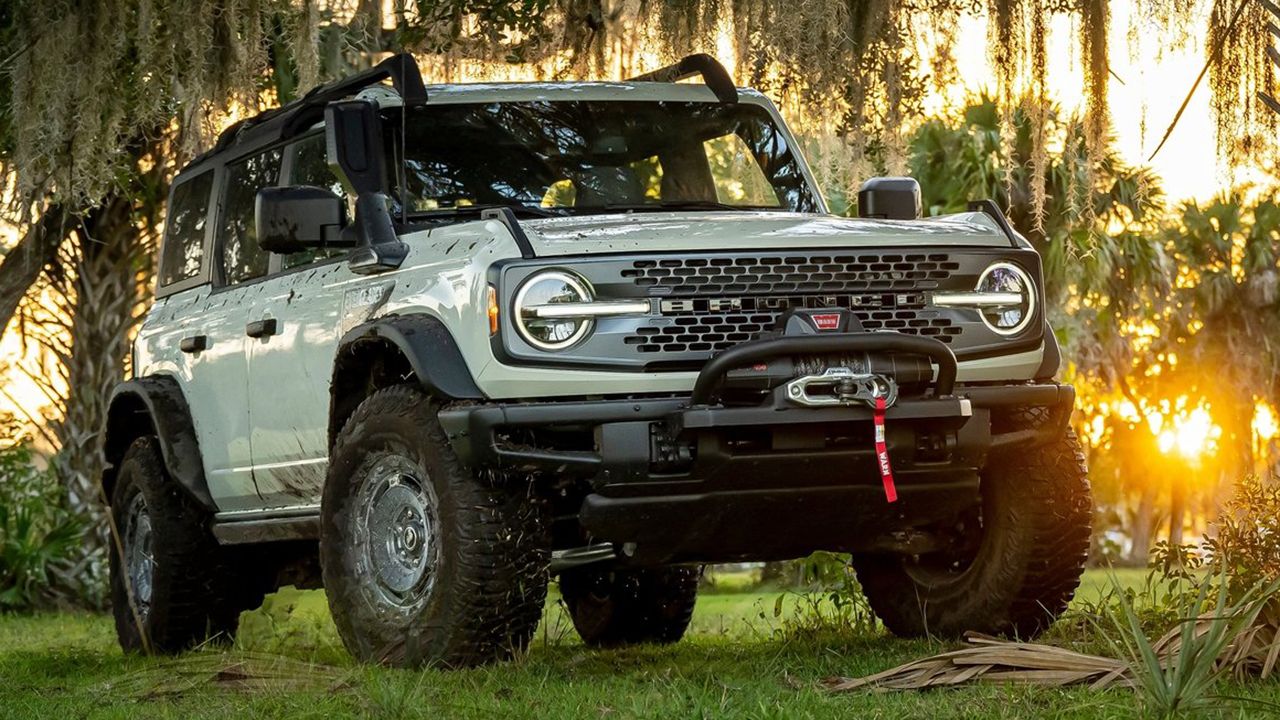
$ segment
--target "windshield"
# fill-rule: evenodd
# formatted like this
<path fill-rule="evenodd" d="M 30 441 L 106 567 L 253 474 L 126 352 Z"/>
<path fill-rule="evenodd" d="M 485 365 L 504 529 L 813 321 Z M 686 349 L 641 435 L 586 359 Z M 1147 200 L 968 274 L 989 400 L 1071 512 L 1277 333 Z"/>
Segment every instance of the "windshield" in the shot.
<path fill-rule="evenodd" d="M 398 203 L 403 197 L 410 213 L 431 213 L 468 207 L 504 205 L 562 212 L 594 212 L 623 209 L 652 210 L 692 208 L 769 209 L 815 212 L 815 199 L 794 154 L 767 109 L 756 105 L 653 101 L 534 101 L 428 106 L 410 109 L 404 126 L 407 163 L 393 157 L 392 169 L 397 176 L 392 195 Z M 398 155 L 401 126 L 398 117 L 388 118 L 387 135 Z"/>

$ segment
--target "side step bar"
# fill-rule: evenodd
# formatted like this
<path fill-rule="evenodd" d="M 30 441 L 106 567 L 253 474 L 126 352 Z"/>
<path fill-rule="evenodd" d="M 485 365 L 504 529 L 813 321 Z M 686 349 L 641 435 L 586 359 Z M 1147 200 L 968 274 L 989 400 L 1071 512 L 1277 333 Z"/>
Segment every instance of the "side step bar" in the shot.
<path fill-rule="evenodd" d="M 320 535 L 320 519 L 318 506 L 301 507 L 256 511 L 221 513 L 215 519 L 211 530 L 221 545 L 235 545 L 297 540 L 318 540 Z M 555 574 L 566 570 L 617 559 L 618 555 L 612 543 L 605 543 L 553 551 L 550 566 L 550 573 Z"/>
<path fill-rule="evenodd" d="M 227 512 L 216 515 L 211 530 L 221 545 L 234 545 L 296 540 L 318 540 L 320 536 L 320 523 L 319 506 L 314 505 L 289 508 L 282 508 L 258 511 Z"/>

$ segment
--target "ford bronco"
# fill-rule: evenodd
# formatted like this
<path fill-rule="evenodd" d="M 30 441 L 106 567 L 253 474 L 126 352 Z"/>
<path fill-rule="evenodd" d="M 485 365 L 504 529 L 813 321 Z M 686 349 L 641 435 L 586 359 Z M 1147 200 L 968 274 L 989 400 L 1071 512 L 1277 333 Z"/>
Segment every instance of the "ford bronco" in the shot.
<path fill-rule="evenodd" d="M 153 302 L 135 342 L 131 378 L 119 385 L 109 404 L 104 484 L 118 541 L 111 563 L 116 625 L 123 648 L 174 652 L 236 629 L 239 614 L 281 584 L 324 588 L 341 639 L 360 660 L 400 665 L 470 666 L 508 657 L 530 643 L 554 576 L 579 635 L 589 646 L 677 641 L 690 623 L 703 563 L 792 559 L 820 550 L 847 553 L 874 613 L 896 634 L 954 636 L 969 630 L 1029 636 L 1046 627 L 1068 604 L 1082 572 L 1092 526 L 1090 489 L 1078 443 L 1069 426 L 1074 389 L 1053 381 L 1061 356 L 1046 319 L 1040 256 L 990 201 L 975 201 L 967 213 L 922 219 L 918 184 L 908 178 L 876 178 L 862 186 L 856 218 L 832 216 L 792 135 L 769 99 L 736 85 L 714 59 L 700 55 L 626 82 L 424 85 L 411 57 L 399 56 L 233 126 L 173 180 Z"/>

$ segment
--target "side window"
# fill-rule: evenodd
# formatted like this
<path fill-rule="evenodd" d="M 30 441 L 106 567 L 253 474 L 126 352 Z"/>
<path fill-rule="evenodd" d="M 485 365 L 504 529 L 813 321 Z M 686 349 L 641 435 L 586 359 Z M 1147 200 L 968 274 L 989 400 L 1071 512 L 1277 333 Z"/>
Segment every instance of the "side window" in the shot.
<path fill-rule="evenodd" d="M 255 198 L 259 188 L 276 185 L 278 179 L 281 156 L 280 149 L 274 149 L 227 166 L 225 186 L 217 230 L 226 284 L 233 284 L 265 275 L 268 269 L 269 253 L 261 249 L 257 242 L 255 220 Z"/>
<path fill-rule="evenodd" d="M 289 185 L 303 185 L 327 188 L 345 198 L 346 194 L 342 184 L 334 174 L 328 163 L 325 136 L 321 134 L 315 134 L 300 140 L 289 147 L 288 152 L 291 153 L 292 163 Z M 282 268 L 286 269 L 299 266 L 344 254 L 348 251 L 339 248 L 325 249 L 310 249 L 283 256 Z"/>
<path fill-rule="evenodd" d="M 200 274 L 204 257 L 205 230 L 214 172 L 207 171 L 194 178 L 185 180 L 174 188 L 168 208 L 167 229 L 165 234 L 159 269 L 159 282 L 161 286 L 175 284 L 195 277 Z"/>
<path fill-rule="evenodd" d="M 711 173 L 718 202 L 734 205 L 749 206 L 776 207 L 780 204 L 778 197 L 764 171 L 748 144 L 738 134 L 729 134 L 703 142 Z"/>

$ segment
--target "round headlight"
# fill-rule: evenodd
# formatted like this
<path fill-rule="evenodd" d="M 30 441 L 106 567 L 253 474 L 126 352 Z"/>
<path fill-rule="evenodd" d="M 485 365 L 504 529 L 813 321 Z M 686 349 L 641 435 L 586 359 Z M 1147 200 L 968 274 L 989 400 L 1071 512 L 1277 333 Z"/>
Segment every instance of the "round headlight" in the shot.
<path fill-rule="evenodd" d="M 576 275 L 564 271 L 554 270 L 539 273 L 527 280 L 520 288 L 515 297 L 515 323 L 522 337 L 533 346 L 545 350 L 563 350 L 577 343 L 591 332 L 594 322 L 591 318 L 556 317 L 552 312 L 539 313 L 539 308 L 562 303 L 578 303 L 589 302 L 593 299 L 589 285 Z"/>
<path fill-rule="evenodd" d="M 1019 267 L 1010 263 L 995 263 L 988 267 L 980 277 L 975 290 L 980 293 L 997 293 L 1006 294 L 1015 293 L 1021 296 L 1021 301 L 1016 304 L 988 306 L 982 309 L 983 319 L 992 330 L 1002 335 L 1014 335 L 1025 329 L 1034 315 L 1036 290 L 1028 274 Z"/>

